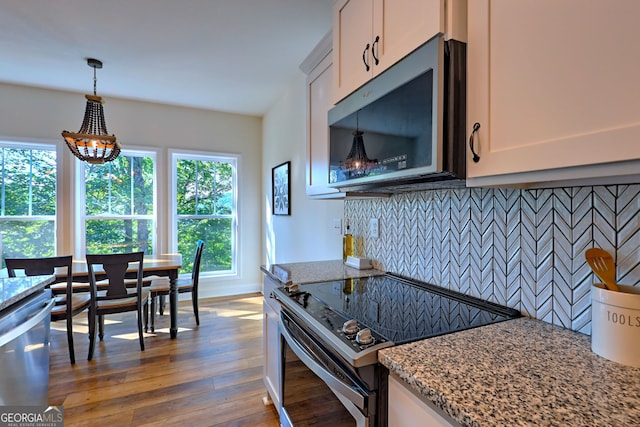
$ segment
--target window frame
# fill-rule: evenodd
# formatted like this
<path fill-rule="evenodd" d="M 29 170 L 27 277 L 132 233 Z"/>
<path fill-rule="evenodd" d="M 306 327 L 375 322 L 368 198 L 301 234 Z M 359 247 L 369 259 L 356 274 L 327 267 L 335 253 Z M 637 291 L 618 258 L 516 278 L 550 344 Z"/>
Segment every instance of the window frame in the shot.
<path fill-rule="evenodd" d="M 75 207 L 76 215 L 75 227 L 76 237 L 74 240 L 75 256 L 83 259 L 86 254 L 86 227 L 87 217 L 93 220 L 124 219 L 152 219 L 152 253 L 157 255 L 159 246 L 158 225 L 158 212 L 160 209 L 158 202 L 158 164 L 159 154 L 157 150 L 146 147 L 127 147 L 121 150 L 120 156 L 149 157 L 153 159 L 153 215 L 136 215 L 132 214 L 128 215 L 100 216 L 87 216 L 85 207 L 86 203 L 86 189 L 84 180 L 86 163 L 76 159 L 75 187 L 76 189 Z"/>
<path fill-rule="evenodd" d="M 58 238 L 59 218 L 61 214 L 61 208 L 58 202 L 61 189 L 61 173 L 60 169 L 61 155 L 57 144 L 52 142 L 28 140 L 23 141 L 14 139 L 10 140 L 6 138 L 0 138 L 0 148 L 6 148 L 20 150 L 29 150 L 50 151 L 55 153 L 56 175 L 55 213 L 52 215 L 26 215 L 8 216 L 2 215 L 1 206 L 0 207 L 0 218 L 9 221 L 53 221 L 53 227 L 54 233 L 53 237 L 54 241 L 53 246 L 55 256 L 58 252 Z M 0 252 L 0 258 L 4 254 Z M 31 212 L 31 205 L 29 208 Z"/>
<path fill-rule="evenodd" d="M 231 233 L 231 269 L 223 271 L 201 271 L 200 277 L 214 277 L 237 278 L 239 274 L 238 262 L 239 222 L 239 209 L 238 205 L 239 195 L 238 179 L 241 156 L 239 154 L 171 149 L 168 152 L 168 166 L 170 174 L 169 185 L 170 193 L 168 222 L 169 236 L 169 247 L 171 252 L 178 253 L 178 233 L 177 224 L 180 217 L 185 219 L 189 217 L 196 218 L 232 218 Z M 233 191 L 231 215 L 177 215 L 177 162 L 180 160 L 212 161 L 231 163 L 233 168 L 232 181 Z"/>

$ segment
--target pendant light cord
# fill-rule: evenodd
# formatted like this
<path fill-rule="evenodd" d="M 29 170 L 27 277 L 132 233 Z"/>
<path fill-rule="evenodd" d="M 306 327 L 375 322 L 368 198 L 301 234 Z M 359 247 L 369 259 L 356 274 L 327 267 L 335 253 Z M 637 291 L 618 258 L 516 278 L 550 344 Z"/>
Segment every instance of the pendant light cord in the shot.
<path fill-rule="evenodd" d="M 93 93 L 95 97 L 96 95 L 96 89 L 97 83 L 96 72 L 96 68 L 97 67 L 93 66 L 94 73 L 93 82 L 94 86 L 93 89 Z"/>

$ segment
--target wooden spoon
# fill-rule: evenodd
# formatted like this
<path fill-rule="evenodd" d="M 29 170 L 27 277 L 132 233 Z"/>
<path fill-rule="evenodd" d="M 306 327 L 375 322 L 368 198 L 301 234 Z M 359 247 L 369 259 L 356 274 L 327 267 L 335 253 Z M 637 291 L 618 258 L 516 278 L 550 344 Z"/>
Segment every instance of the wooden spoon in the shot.
<path fill-rule="evenodd" d="M 599 248 L 590 248 L 585 253 L 586 260 L 594 272 L 603 282 L 607 290 L 618 291 L 618 287 L 616 283 L 616 274 L 614 260 L 610 253 L 603 249 Z"/>

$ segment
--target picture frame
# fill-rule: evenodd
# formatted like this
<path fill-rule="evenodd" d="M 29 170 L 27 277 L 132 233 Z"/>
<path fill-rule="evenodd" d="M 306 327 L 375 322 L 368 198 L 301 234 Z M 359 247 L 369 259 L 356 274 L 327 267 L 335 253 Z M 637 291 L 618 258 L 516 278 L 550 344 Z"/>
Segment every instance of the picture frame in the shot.
<path fill-rule="evenodd" d="M 291 162 L 287 161 L 272 168 L 272 211 L 273 215 L 291 215 L 291 206 L 290 202 L 291 197 L 290 182 L 290 168 Z"/>

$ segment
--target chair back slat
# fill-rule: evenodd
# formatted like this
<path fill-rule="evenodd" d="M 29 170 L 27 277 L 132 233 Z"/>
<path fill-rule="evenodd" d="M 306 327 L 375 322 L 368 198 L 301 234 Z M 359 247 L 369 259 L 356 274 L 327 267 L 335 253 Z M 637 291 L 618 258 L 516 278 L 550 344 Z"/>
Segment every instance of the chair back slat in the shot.
<path fill-rule="evenodd" d="M 127 291 L 125 284 L 125 278 L 129 265 L 128 261 L 123 263 L 115 264 L 103 264 L 103 269 L 104 269 L 108 279 L 109 285 L 107 289 L 107 297 L 116 297 L 126 295 Z"/>
<path fill-rule="evenodd" d="M 196 254 L 195 252 L 194 263 L 192 273 L 192 278 L 193 286 L 196 287 L 198 282 L 199 276 L 200 267 L 204 246 L 204 241 L 200 239 L 197 243 Z"/>
<path fill-rule="evenodd" d="M 135 253 L 113 254 L 86 255 L 87 264 L 92 292 L 96 292 L 97 285 L 95 276 L 96 266 L 101 266 L 107 278 L 108 283 L 106 287 L 107 291 L 105 296 L 96 294 L 95 299 L 111 299 L 136 296 L 140 294 L 142 286 L 143 266 L 144 252 L 133 252 Z M 136 288 L 135 292 L 128 292 L 125 280 L 127 273 L 132 264 L 136 264 Z"/>
<path fill-rule="evenodd" d="M 53 264 L 42 259 L 7 259 L 6 262 L 10 277 L 16 277 L 15 272 L 18 270 L 23 270 L 25 275 L 26 276 L 49 275 L 54 273 L 56 265 Z"/>
<path fill-rule="evenodd" d="M 56 268 L 59 272 L 63 273 L 67 283 L 68 294 L 71 295 L 72 271 L 72 255 L 62 256 L 38 258 L 7 258 L 5 261 L 9 277 L 16 277 L 16 271 L 23 271 L 25 276 L 50 275 L 56 274 Z"/>

